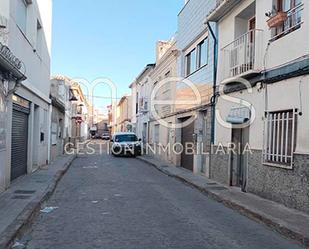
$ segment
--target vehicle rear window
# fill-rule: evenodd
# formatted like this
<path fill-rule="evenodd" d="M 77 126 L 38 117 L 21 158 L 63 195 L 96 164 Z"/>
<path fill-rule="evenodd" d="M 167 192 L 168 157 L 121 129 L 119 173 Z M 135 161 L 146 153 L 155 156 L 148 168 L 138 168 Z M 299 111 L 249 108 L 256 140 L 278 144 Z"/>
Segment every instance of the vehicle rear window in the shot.
<path fill-rule="evenodd" d="M 115 136 L 115 142 L 136 142 L 138 140 L 136 135 L 119 135 Z"/>

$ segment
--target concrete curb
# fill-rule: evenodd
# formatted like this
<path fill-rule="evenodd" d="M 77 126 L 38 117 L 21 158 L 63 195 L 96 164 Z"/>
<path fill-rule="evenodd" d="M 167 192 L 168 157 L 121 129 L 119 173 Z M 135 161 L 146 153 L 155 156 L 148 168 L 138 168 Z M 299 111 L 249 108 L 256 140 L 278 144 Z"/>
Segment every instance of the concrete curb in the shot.
<path fill-rule="evenodd" d="M 240 213 L 245 216 L 258 222 L 266 225 L 277 232 L 289 239 L 294 240 L 298 242 L 302 245 L 309 248 L 309 238 L 306 234 L 302 234 L 297 231 L 291 229 L 287 226 L 278 222 L 277 220 L 273 219 L 265 214 L 256 212 L 255 210 L 250 209 L 244 205 L 240 205 L 240 204 L 229 199 L 225 198 L 219 194 L 204 187 L 202 187 L 187 179 L 179 175 L 172 173 L 165 168 L 167 167 L 163 167 L 159 164 L 142 157 L 138 157 L 136 158 L 154 167 L 161 172 L 169 176 L 177 179 L 195 188 L 204 193 L 209 197 L 214 200 L 221 203 L 230 208 Z"/>
<path fill-rule="evenodd" d="M 72 162 L 76 159 L 76 155 L 73 155 L 65 164 L 62 169 L 57 171 L 57 172 L 54 176 L 52 181 L 43 193 L 28 204 L 24 209 L 15 219 L 9 227 L 7 227 L 5 231 L 1 234 L 0 243 L 0 248 L 10 248 L 13 244 L 15 239 L 22 235 L 25 230 L 30 226 L 30 224 L 37 215 L 41 209 L 42 205 L 51 197 L 61 179 L 71 166 Z"/>

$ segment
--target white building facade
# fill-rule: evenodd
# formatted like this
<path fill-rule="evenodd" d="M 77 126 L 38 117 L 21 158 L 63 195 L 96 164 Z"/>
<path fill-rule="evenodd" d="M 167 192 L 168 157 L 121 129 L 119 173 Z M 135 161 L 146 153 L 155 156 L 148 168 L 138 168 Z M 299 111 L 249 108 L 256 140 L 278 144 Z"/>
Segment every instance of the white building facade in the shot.
<path fill-rule="evenodd" d="M 134 82 L 130 84 L 129 88 L 131 89 L 131 118 L 132 132 L 136 133 L 137 115 L 137 111 L 138 105 L 137 107 L 138 102 L 137 95 L 137 85 L 135 80 Z"/>
<path fill-rule="evenodd" d="M 137 102 L 135 106 L 136 114 L 136 134 L 142 141 L 145 144 L 149 142 L 149 136 L 150 104 L 150 99 L 152 87 L 152 81 L 149 75 L 154 69 L 155 64 L 148 64 L 136 79 L 134 83 L 136 86 L 136 98 L 135 98 Z"/>
<path fill-rule="evenodd" d="M 51 127 L 51 137 L 50 141 L 51 153 L 51 161 L 55 160 L 59 156 L 65 154 L 65 144 L 69 143 L 71 139 L 72 135 L 72 99 L 73 95 L 72 93 L 70 81 L 68 78 L 61 76 L 56 76 L 51 78 L 51 85 L 50 96 L 52 104 L 52 108 L 51 121 L 50 125 Z"/>
<path fill-rule="evenodd" d="M 9 49 L 13 55 L 17 57 L 21 62 L 20 67 L 16 64 L 12 71 L 17 69 L 25 76 L 26 80 L 21 81 L 17 79 L 16 74 L 9 71 L 6 67 L 2 67 L 2 78 L 1 87 L 4 89 L 10 89 L 13 91 L 9 91 L 4 90 L 2 96 L 2 108 L 5 112 L 6 122 L 2 120 L 2 124 L 5 125 L 4 132 L 6 136 L 2 136 L 0 158 L 1 162 L 0 169 L 0 191 L 6 189 L 9 185 L 11 181 L 25 174 L 33 172 L 41 166 L 49 163 L 50 156 L 49 151 L 51 103 L 49 98 L 50 82 L 50 63 L 51 41 L 52 11 L 52 0 L 4 0 L 0 2 L 0 14 L 1 26 L 0 30 L 1 42 L 1 51 Z"/>
<path fill-rule="evenodd" d="M 210 173 L 211 178 L 221 182 L 281 203 L 289 207 L 309 212 L 309 170 L 308 166 L 309 154 L 309 116 L 308 99 L 309 87 L 308 82 L 309 46 L 305 38 L 309 31 L 309 6 L 307 1 L 295 0 L 278 1 L 260 0 L 244 0 L 240 1 L 218 1 L 218 5 L 208 17 L 209 21 L 217 22 L 219 39 L 219 65 L 218 69 L 219 83 L 225 87 L 217 101 L 216 107 L 217 111 L 215 144 Z M 230 151 L 231 144 L 236 144 L 236 153 Z M 220 153 L 215 152 L 220 146 Z"/>

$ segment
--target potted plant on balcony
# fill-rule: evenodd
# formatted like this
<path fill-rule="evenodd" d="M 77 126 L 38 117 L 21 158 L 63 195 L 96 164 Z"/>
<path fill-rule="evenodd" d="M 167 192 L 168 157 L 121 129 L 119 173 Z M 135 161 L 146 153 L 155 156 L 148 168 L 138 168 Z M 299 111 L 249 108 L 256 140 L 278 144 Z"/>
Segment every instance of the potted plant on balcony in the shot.
<path fill-rule="evenodd" d="M 265 15 L 270 18 L 267 21 L 267 25 L 268 23 L 269 28 L 272 28 L 280 26 L 287 18 L 287 12 L 285 12 L 274 7 L 272 11 L 267 13 Z"/>

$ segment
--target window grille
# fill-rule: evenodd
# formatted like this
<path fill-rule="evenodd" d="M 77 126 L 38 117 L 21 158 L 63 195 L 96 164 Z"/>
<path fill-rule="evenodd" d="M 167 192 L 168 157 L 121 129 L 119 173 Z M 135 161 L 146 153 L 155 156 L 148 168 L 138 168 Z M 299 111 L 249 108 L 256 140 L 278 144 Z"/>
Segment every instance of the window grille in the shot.
<path fill-rule="evenodd" d="M 295 148 L 296 127 L 297 121 L 297 114 L 296 110 L 285 110 L 287 111 L 270 112 L 266 112 L 265 125 L 264 131 L 265 130 L 263 163 L 288 168 L 293 168 L 293 156 Z"/>

